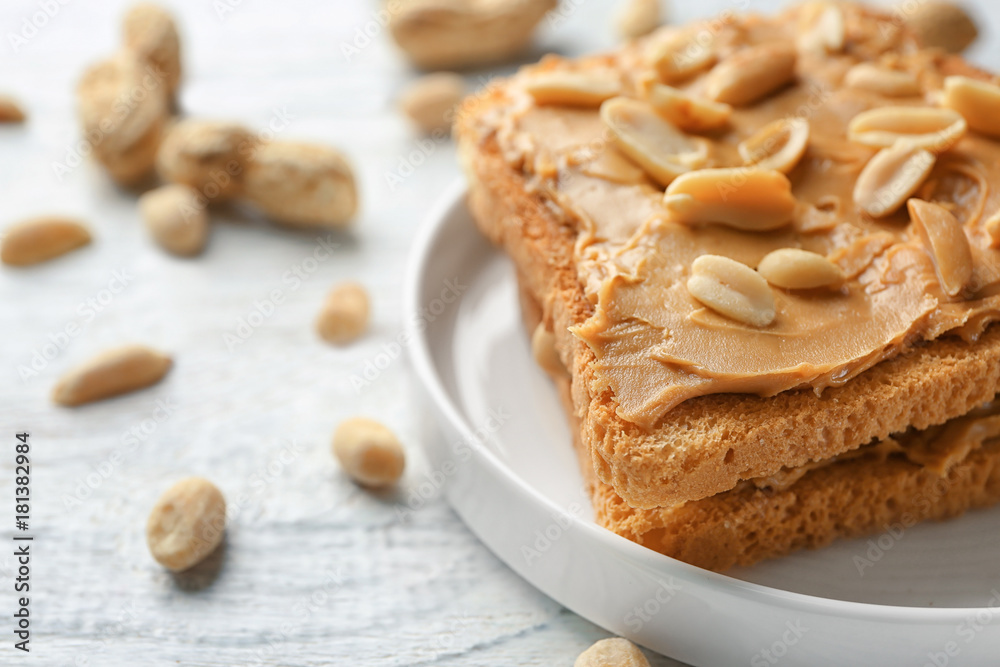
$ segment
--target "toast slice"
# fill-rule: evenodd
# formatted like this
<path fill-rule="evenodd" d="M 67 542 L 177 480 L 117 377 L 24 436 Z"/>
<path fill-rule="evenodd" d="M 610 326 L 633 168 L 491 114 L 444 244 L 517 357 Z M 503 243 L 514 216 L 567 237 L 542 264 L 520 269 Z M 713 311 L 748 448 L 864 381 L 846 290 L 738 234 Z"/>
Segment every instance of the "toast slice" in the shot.
<path fill-rule="evenodd" d="M 971 132 L 939 156 L 920 193 L 954 210 L 969 230 L 980 285 L 961 328 L 924 327 L 939 311 L 957 308 L 923 272 L 921 278 L 940 306 L 912 332 L 878 349 L 835 379 L 815 377 L 774 393 L 759 383 L 707 383 L 719 391 L 656 403 L 656 392 L 685 387 L 662 379 L 680 376 L 666 363 L 652 382 L 629 384 L 652 361 L 615 355 L 580 333 L 618 306 L 608 291 L 627 283 L 638 292 L 617 292 L 630 298 L 669 270 L 674 246 L 648 238 L 679 227 L 658 206 L 664 189 L 648 179 L 603 189 L 559 159 L 562 126 L 600 128 L 597 109 L 550 106 L 525 127 L 517 127 L 518 114 L 533 104 L 524 80 L 551 72 L 619 72 L 628 95 L 641 96 L 649 84 L 643 64 L 652 45 L 675 40 L 678 33 L 668 28 L 613 54 L 569 61 L 551 57 L 507 81 L 495 83 L 465 103 L 456 120 L 460 157 L 469 181 L 469 204 L 480 230 L 510 255 L 555 338 L 557 353 L 568 370 L 574 417 L 597 479 L 612 488 L 628 507 L 653 510 L 713 496 L 745 481 L 832 458 L 909 429 L 922 430 L 963 415 L 1000 393 L 1000 327 L 989 326 L 1000 310 L 991 282 L 1000 276 L 1000 255 L 983 240 L 987 220 L 1000 206 L 1000 199 L 986 185 L 1000 176 L 1000 161 L 975 164 L 975 157 L 1000 151 L 995 141 Z M 774 100 L 795 101 L 808 85 L 825 92 L 817 109 L 866 109 L 898 103 L 875 92 L 840 94 L 847 69 L 859 64 L 916 69 L 921 94 L 905 104 L 920 107 L 939 94 L 945 76 L 989 79 L 957 57 L 919 50 L 899 21 L 855 4 L 823 5 L 840 11 L 845 28 L 841 53 L 801 56 L 795 82 L 773 94 Z M 775 18 L 732 15 L 694 27 L 694 35 L 707 34 L 737 56 L 747 35 L 762 35 L 770 41 L 798 36 L 811 8 L 797 7 Z M 905 209 L 885 220 L 862 219 L 848 200 L 839 211 L 872 237 L 896 234 L 895 240 L 872 254 L 899 256 L 898 249 L 915 265 L 932 266 L 930 253 L 917 251 Z M 729 129 L 705 136 L 719 151 L 722 166 L 731 164 L 736 145 L 754 132 L 768 116 L 769 102 L 748 109 L 734 107 Z M 811 242 L 809 226 L 824 202 L 810 201 L 807 216 L 797 217 L 782 244 Z M 862 151 L 845 157 L 852 180 L 876 151 L 844 142 L 845 152 Z M 639 266 L 657 270 L 624 275 L 613 259 L 639 253 Z M 586 207 L 606 205 L 617 214 L 609 224 L 595 225 Z M 636 418 L 634 394 L 644 394 L 652 408 L 653 419 Z M 706 314 L 689 298 L 687 319 L 719 324 Z M 623 341 L 644 327 L 638 315 L 624 325 Z M 678 89 L 697 91 L 707 74 L 699 73 Z M 758 244 L 760 237 L 727 230 L 725 237 Z M 584 146 L 592 153 L 610 151 L 607 140 Z M 831 241 L 829 257 L 855 251 Z M 788 173 L 794 187 L 805 179 L 799 166 Z M 804 298 L 781 291 L 778 298 L 799 304 Z M 806 160 L 831 159 L 820 146 Z M 824 116 L 816 126 L 828 128 L 837 120 Z M 701 228 L 711 241 L 718 225 Z M 617 164 L 612 180 L 629 170 Z M 843 140 L 844 124 L 831 130 Z M 570 191 L 559 190 L 563 179 L 571 183 Z M 711 342 L 710 330 L 698 333 Z"/>
<path fill-rule="evenodd" d="M 838 539 L 902 530 L 923 521 L 954 518 L 971 509 L 982 508 L 1000 503 L 1000 404 L 996 404 L 921 432 L 912 430 L 889 440 L 866 445 L 839 459 L 783 471 L 777 477 L 756 479 L 710 497 L 663 508 L 635 509 L 596 476 L 589 454 L 580 437 L 568 376 L 557 369 L 548 371 L 568 416 L 581 471 L 597 524 L 643 546 L 693 565 L 721 572 L 735 566 L 747 566 L 799 550 L 821 548 Z M 526 330 L 531 333 L 542 323 L 543 309 L 526 290 L 521 276 L 520 298 Z"/>

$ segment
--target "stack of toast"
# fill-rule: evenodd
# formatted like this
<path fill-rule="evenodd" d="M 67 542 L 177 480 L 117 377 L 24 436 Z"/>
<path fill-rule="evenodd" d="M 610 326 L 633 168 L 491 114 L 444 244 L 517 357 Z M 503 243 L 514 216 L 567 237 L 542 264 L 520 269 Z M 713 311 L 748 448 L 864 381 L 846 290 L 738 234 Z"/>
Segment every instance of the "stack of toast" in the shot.
<path fill-rule="evenodd" d="M 550 56 L 467 100 L 455 122 L 461 158 L 470 182 L 469 203 L 480 230 L 508 254 L 516 268 L 535 354 L 562 394 L 598 522 L 632 541 L 698 566 L 720 570 L 918 521 L 947 518 L 1000 501 L 1000 328 L 1000 190 L 1000 88 L 993 77 L 938 49 L 923 49 L 898 18 L 852 3 L 812 2 L 770 17 L 732 13 L 684 27 L 667 26 L 610 54 L 572 60 Z"/>

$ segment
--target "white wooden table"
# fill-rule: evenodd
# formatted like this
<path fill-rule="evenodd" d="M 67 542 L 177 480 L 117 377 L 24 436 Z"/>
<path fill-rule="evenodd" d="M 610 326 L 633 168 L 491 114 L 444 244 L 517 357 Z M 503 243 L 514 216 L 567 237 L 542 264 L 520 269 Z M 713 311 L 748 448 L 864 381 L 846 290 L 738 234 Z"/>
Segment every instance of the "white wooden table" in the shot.
<path fill-rule="evenodd" d="M 31 115 L 27 126 L 0 129 L 0 226 L 35 214 L 64 213 L 87 219 L 96 235 L 93 246 L 31 270 L 0 270 L 0 541 L 0 665 L 241 665 L 571 665 L 577 653 L 607 634 L 535 591 L 489 553 L 439 497 L 406 514 L 407 496 L 424 480 L 418 440 L 428 431 L 405 360 L 397 359 L 359 392 L 351 383 L 399 332 L 403 267 L 414 230 L 437 195 L 459 175 L 451 142 L 419 143 L 392 101 L 413 75 L 377 22 L 376 0 L 230 0 L 169 2 L 183 26 L 186 73 L 180 105 L 191 116 L 237 119 L 260 130 L 278 116 L 291 119 L 278 135 L 331 143 L 351 155 L 360 180 L 364 208 L 351 234 L 294 233 L 274 227 L 238 206 L 213 212 L 212 240 L 204 257 L 179 261 L 155 248 L 139 224 L 134 193 L 119 190 L 90 161 L 57 175 L 79 141 L 71 94 L 82 67 L 115 49 L 124 2 L 5 0 L 0 11 L 0 90 L 19 97 Z M 144 542 L 144 521 L 156 497 L 177 478 L 194 474 L 213 478 L 229 499 L 231 516 L 225 550 L 192 574 L 173 577 L 151 561 Z M 102 350 L 132 340 L 173 352 L 177 364 L 163 384 L 122 398 L 72 410 L 52 407 L 47 394 L 62 371 Z M 329 437 L 339 420 L 357 413 L 377 417 L 395 429 L 407 444 L 410 466 L 397 495 L 376 496 L 360 490 L 341 475 L 329 451 Z M 13 437 L 20 429 L 32 432 L 31 654 L 14 651 L 11 614 L 15 610 L 13 541 Z M 313 334 L 312 321 L 329 286 L 345 278 L 366 283 L 374 298 L 373 334 L 347 350 L 325 346 Z M 558 20 L 543 27 L 537 52 L 582 53 L 612 46 L 612 0 L 565 0 Z M 675 8 L 678 21 L 746 3 L 714 0 Z M 973 52 L 979 63 L 998 62 L 995 41 Z M 239 345 L 226 342 L 247 321 L 260 322 Z M 395 186 L 390 183 L 406 161 L 420 163 Z M 480 85 L 497 71 L 470 72 L 470 85 Z M 653 655 L 653 665 L 678 664 Z M 762 11 L 780 3 L 752 3 Z"/>

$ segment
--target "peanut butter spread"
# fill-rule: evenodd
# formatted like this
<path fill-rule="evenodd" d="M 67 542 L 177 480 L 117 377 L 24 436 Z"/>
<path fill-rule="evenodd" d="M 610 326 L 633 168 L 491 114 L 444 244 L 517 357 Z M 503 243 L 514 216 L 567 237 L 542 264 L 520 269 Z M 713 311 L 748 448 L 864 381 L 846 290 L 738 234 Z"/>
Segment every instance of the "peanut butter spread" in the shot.
<path fill-rule="evenodd" d="M 688 398 L 714 393 L 744 392 L 767 396 L 795 388 L 836 386 L 913 345 L 947 334 L 973 340 L 1000 315 L 1000 252 L 993 247 L 1000 224 L 989 222 L 1000 207 L 1000 142 L 945 105 L 949 62 L 938 51 L 918 50 L 897 21 L 848 4 L 811 3 L 772 18 L 732 14 L 684 28 L 666 28 L 611 55 L 571 61 L 551 57 L 513 77 L 501 108 L 483 120 L 482 135 L 495 137 L 506 160 L 579 231 L 575 250 L 580 281 L 594 308 L 591 318 L 571 330 L 595 352 L 594 388 L 611 387 L 621 418 L 650 429 L 670 409 Z M 754 269 L 768 253 L 785 247 L 812 251 L 838 266 L 842 279 L 827 287 L 796 290 L 771 286 L 774 313 L 759 326 L 726 314 L 725 299 L 740 298 L 739 286 L 718 284 L 718 304 L 694 298 L 688 287 L 695 258 L 718 254 Z M 713 189 L 689 178 L 703 170 L 719 181 Z M 858 118 L 861 113 L 885 106 L 903 110 Z M 994 103 L 986 94 L 953 105 Z M 934 205 L 907 209 L 911 196 Z M 787 178 L 791 194 L 769 189 Z M 1000 88 L 991 113 L 1000 119 Z M 598 73 L 589 89 L 587 72 Z"/>
<path fill-rule="evenodd" d="M 962 462 L 973 452 L 985 445 L 1000 440 L 1000 402 L 994 401 L 966 415 L 922 431 L 911 430 L 826 460 L 791 468 L 786 468 L 773 475 L 745 481 L 743 485 L 752 484 L 758 488 L 779 491 L 787 489 L 809 472 L 840 462 L 862 458 L 883 461 L 892 456 L 901 456 L 913 464 L 922 466 L 934 474 L 942 477 L 947 475 L 953 466 Z"/>

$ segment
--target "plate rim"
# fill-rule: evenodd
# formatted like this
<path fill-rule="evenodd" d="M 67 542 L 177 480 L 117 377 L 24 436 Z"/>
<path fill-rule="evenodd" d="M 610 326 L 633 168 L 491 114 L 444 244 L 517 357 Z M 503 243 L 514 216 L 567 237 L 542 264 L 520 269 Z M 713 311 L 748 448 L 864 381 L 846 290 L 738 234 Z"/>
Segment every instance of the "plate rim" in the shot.
<path fill-rule="evenodd" d="M 466 206 L 467 185 L 464 177 L 458 177 L 433 204 L 417 229 L 405 268 L 402 299 L 404 328 L 409 342 L 408 353 L 415 375 L 438 409 L 469 445 L 472 453 L 495 474 L 550 512 L 561 512 L 561 508 L 529 485 L 492 452 L 473 437 L 472 430 L 456 404 L 451 400 L 432 358 L 428 327 L 419 327 L 421 296 L 433 246 L 458 208 Z M 646 548 L 576 515 L 568 515 L 572 525 L 612 549 L 624 551 L 629 557 L 663 570 L 666 563 L 671 575 L 687 580 L 697 579 L 717 592 L 735 596 L 749 602 L 771 602 L 801 613 L 812 613 L 852 619 L 906 624 L 959 622 L 978 612 L 996 613 L 997 607 L 915 607 L 839 600 L 769 587 L 697 567 Z M 537 586 L 515 565 L 494 552 L 472 527 L 465 524 L 483 544 L 523 579 L 549 597 L 548 593 Z"/>

